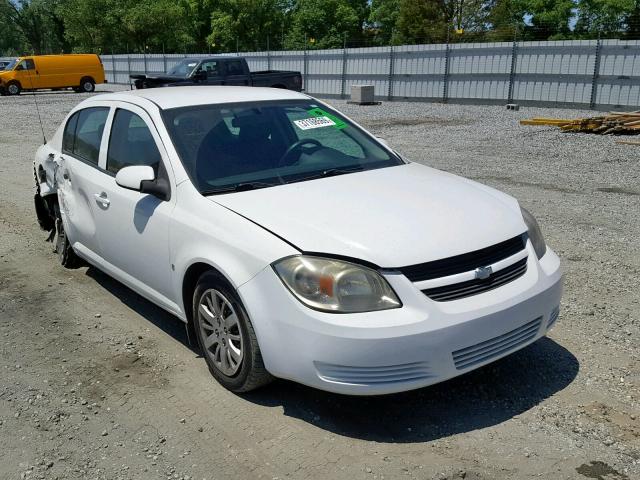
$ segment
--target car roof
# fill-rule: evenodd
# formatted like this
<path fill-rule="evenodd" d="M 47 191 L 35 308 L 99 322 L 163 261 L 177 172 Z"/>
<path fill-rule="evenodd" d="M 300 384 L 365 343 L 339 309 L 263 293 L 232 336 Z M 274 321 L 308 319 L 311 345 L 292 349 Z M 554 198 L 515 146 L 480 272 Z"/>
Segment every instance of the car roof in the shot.
<path fill-rule="evenodd" d="M 135 90 L 98 95 L 91 97 L 90 101 L 122 101 L 139 104 L 145 103 L 139 100 L 145 99 L 154 103 L 161 109 L 165 110 L 174 108 L 212 104 L 218 104 L 283 100 L 305 100 L 310 99 L 307 95 L 293 91 L 284 89 L 253 87 L 219 86 L 178 86 L 174 87 L 164 87 L 148 89 Z"/>

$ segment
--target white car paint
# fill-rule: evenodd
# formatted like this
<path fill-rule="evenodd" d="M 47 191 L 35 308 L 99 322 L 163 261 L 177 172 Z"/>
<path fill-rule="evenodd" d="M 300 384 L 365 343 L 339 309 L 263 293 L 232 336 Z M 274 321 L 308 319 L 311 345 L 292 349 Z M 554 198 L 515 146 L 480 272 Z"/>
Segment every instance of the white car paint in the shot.
<path fill-rule="evenodd" d="M 65 231 L 78 255 L 186 322 L 186 307 L 192 298 L 183 298 L 183 281 L 190 266 L 202 262 L 220 271 L 238 291 L 254 326 L 266 368 L 271 374 L 326 390 L 350 394 L 380 394 L 407 390 L 439 382 L 505 356 L 544 336 L 556 317 L 562 291 L 562 276 L 559 259 L 551 249 L 539 260 L 529 240 L 524 251 L 491 265 L 496 272 L 526 257 L 527 273 L 499 288 L 446 303 L 432 300 L 420 290 L 473 279 L 473 271 L 415 283 L 394 269 L 462 254 L 497 244 L 527 231 L 516 199 L 480 184 L 414 163 L 256 190 L 203 197 L 191 183 L 162 120 L 161 110 L 178 106 L 310 98 L 302 94 L 285 90 L 235 87 L 184 87 L 141 90 L 96 96 L 82 102 L 71 113 L 90 106 L 111 107 L 100 148 L 99 169 L 68 159 L 61 151 L 65 120 L 51 140 L 37 151 L 35 165 L 42 195 L 58 195 Z M 402 302 L 402 308 L 365 313 L 335 314 L 310 309 L 295 298 L 270 267 L 274 261 L 304 252 L 356 259 L 379 268 Z M 116 107 L 134 111 L 147 122 L 166 167 L 172 196 L 166 201 L 119 186 L 114 176 L 105 173 L 110 124 Z M 454 352 L 485 342 L 494 342 L 525 326 L 532 335 L 467 368 L 455 368 Z"/>

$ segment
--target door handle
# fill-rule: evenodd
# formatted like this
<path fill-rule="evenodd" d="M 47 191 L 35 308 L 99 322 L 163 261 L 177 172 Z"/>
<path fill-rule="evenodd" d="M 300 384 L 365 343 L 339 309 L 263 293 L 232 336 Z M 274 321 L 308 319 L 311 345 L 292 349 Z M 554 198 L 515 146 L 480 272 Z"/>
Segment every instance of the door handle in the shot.
<path fill-rule="evenodd" d="M 97 203 L 101 204 L 102 206 L 107 207 L 110 205 L 110 201 L 107 197 L 107 193 L 103 192 L 99 194 L 94 194 L 94 198 L 95 198 Z"/>

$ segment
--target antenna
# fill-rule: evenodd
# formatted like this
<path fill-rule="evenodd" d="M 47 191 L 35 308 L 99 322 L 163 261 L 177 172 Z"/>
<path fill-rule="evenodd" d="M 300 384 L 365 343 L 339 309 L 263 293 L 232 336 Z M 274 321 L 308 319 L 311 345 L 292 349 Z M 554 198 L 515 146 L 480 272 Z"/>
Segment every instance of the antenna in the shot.
<path fill-rule="evenodd" d="M 32 78 L 31 69 L 27 69 L 31 88 L 31 95 L 33 98 L 35 105 L 42 134 L 44 144 L 47 144 L 46 136 L 44 131 L 42 119 L 40 114 L 39 107 L 37 99 L 37 96 L 33 87 L 33 83 Z M 32 59 L 33 66 L 35 70 L 35 63 Z"/>

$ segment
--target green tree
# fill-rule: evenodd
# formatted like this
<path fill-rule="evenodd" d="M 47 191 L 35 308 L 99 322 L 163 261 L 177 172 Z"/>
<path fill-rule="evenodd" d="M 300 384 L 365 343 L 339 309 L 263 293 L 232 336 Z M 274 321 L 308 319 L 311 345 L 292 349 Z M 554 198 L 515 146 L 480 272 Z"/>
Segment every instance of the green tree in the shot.
<path fill-rule="evenodd" d="M 615 36 L 626 28 L 628 20 L 633 14 L 634 8 L 640 5 L 640 2 L 633 0 L 579 0 L 577 11 L 577 20 L 575 28 L 575 33 L 579 36 L 585 38 L 594 38 L 598 36 L 606 37 Z"/>
<path fill-rule="evenodd" d="M 176 51 L 185 44 L 194 42 L 188 32 L 188 18 L 186 14 L 184 4 L 168 0 L 94 0 L 90 3 L 83 0 L 68 0 L 60 7 L 65 23 L 67 37 L 77 51 L 109 52 L 114 51 L 159 51 L 164 48 L 168 51 Z"/>
<path fill-rule="evenodd" d="M 200 51 L 207 51 L 210 46 L 207 41 L 207 38 L 211 32 L 212 15 L 218 3 L 214 0 L 184 0 L 184 7 L 188 20 L 187 24 L 189 33 L 192 38 L 193 47 Z"/>
<path fill-rule="evenodd" d="M 535 40 L 560 39 L 571 38 L 572 34 L 569 25 L 574 14 L 574 10 L 576 6 L 573 0 L 521 0 L 525 16 L 530 19 L 525 26 L 523 33 L 525 37 Z"/>
<path fill-rule="evenodd" d="M 394 33 L 398 19 L 401 0 L 372 0 L 369 21 L 374 34 L 381 44 L 394 43 Z"/>
<path fill-rule="evenodd" d="M 266 49 L 268 36 L 270 41 L 269 48 L 277 48 L 282 36 L 282 32 L 285 25 L 285 9 L 288 3 L 282 0 L 221 0 L 213 11 L 211 18 L 211 32 L 208 38 L 209 44 L 225 51 L 231 51 L 237 49 L 257 51 Z"/>
<path fill-rule="evenodd" d="M 434 42 L 442 42 L 448 39 L 469 41 L 482 39 L 483 34 L 489 25 L 487 20 L 489 11 L 485 0 L 400 0 L 398 15 L 396 23 L 397 38 L 393 40 L 405 43 L 413 43 L 421 41 Z"/>
<path fill-rule="evenodd" d="M 523 32 L 526 25 L 524 20 L 525 16 L 525 8 L 522 1 L 518 0 L 494 0 L 487 5 L 487 21 L 490 26 L 490 29 L 487 34 L 486 39 L 493 41 L 511 41 L 519 32 Z"/>
<path fill-rule="evenodd" d="M 27 48 L 31 53 L 40 54 L 45 52 L 46 48 L 46 18 L 44 14 L 43 4 L 39 2 L 27 0 L 0 0 L 2 3 L 2 11 L 6 17 L 5 22 L 14 28 L 24 40 Z"/>
<path fill-rule="evenodd" d="M 307 46 L 314 46 L 320 48 L 333 48 L 342 46 L 345 38 L 357 38 L 362 32 L 359 15 L 348 0 L 298 0 L 290 13 L 291 17 L 291 27 L 285 39 L 285 47 L 292 49 L 303 49 L 305 38 L 307 39 Z"/>

